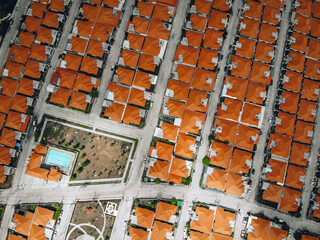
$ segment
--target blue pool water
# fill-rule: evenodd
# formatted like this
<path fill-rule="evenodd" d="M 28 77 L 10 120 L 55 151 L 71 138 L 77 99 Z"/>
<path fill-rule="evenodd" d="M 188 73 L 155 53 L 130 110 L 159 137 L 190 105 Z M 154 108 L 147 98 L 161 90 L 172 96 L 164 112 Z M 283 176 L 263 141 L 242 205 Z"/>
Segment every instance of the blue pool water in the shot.
<path fill-rule="evenodd" d="M 46 163 L 49 164 L 60 166 L 65 169 L 68 169 L 73 156 L 70 154 L 63 152 L 57 151 L 53 149 L 50 149 L 47 158 Z"/>

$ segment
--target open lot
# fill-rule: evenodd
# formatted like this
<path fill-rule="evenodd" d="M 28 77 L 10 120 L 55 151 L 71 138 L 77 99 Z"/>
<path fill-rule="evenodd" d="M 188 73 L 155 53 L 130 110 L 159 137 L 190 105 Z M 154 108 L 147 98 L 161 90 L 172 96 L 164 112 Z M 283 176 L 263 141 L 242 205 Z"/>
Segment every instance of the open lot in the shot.
<path fill-rule="evenodd" d="M 3 215 L 5 210 L 5 206 L 4 205 L 0 205 L 0 226 L 1 226 Z"/>
<path fill-rule="evenodd" d="M 76 161 L 71 178 L 73 180 L 104 179 L 109 178 L 120 178 L 123 176 L 132 145 L 131 143 L 124 141 L 93 133 L 64 125 L 56 122 L 48 121 L 45 127 L 45 129 L 41 140 L 53 145 L 79 152 L 77 161 Z"/>

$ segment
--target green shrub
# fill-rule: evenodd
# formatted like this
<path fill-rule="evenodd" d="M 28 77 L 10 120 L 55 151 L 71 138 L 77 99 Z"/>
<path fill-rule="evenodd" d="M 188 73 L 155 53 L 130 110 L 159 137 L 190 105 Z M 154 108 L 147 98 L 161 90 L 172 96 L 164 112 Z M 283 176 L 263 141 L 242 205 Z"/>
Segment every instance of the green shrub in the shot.
<path fill-rule="evenodd" d="M 202 161 L 203 163 L 203 165 L 209 166 L 210 164 L 210 159 L 207 157 L 209 156 L 205 156 Z"/>
<path fill-rule="evenodd" d="M 71 175 L 70 180 L 75 180 L 77 176 L 77 174 L 75 173 Z"/>
<path fill-rule="evenodd" d="M 82 166 L 78 168 L 77 171 L 78 174 L 82 173 L 82 172 L 84 168 Z"/>
<path fill-rule="evenodd" d="M 155 181 L 156 184 L 160 184 L 161 180 L 158 178 L 156 178 Z"/>

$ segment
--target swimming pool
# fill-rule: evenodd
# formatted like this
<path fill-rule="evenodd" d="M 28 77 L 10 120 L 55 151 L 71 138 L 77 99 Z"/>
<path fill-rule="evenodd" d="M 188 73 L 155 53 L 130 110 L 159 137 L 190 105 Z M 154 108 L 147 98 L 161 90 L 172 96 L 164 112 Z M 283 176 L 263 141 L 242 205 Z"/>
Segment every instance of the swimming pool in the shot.
<path fill-rule="evenodd" d="M 49 149 L 48 155 L 47 156 L 46 163 L 49 164 L 59 166 L 63 168 L 64 169 L 68 169 L 71 161 L 73 157 L 73 155 L 65 152 L 59 151 L 53 149 Z"/>

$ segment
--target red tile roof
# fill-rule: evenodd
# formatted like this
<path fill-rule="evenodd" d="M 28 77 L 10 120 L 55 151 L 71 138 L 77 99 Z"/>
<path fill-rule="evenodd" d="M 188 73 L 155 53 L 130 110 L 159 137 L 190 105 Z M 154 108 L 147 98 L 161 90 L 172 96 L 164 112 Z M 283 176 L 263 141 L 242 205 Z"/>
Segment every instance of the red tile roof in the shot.
<path fill-rule="evenodd" d="M 129 42 L 129 45 L 130 49 L 134 49 L 140 51 L 142 50 L 142 48 L 145 38 L 144 36 L 132 33 L 128 33 L 128 36 L 127 34 L 126 40 L 130 41 Z M 139 2 L 140 4 L 140 1 Z"/>
<path fill-rule="evenodd" d="M 0 136 L 0 144 L 1 144 L 8 147 L 13 148 L 15 147 L 16 143 L 15 135 L 15 131 L 14 130 L 10 130 L 6 128 L 3 128 Z"/>
<path fill-rule="evenodd" d="M 12 102 L 13 100 L 13 98 L 12 97 L 0 94 L 0 112 L 4 113 L 8 113 L 9 110 Z"/>
<path fill-rule="evenodd" d="M 128 103 L 136 105 L 142 107 L 144 107 L 146 104 L 145 92 L 142 90 L 135 88 L 131 88 L 130 97 L 129 95 Z"/>
<path fill-rule="evenodd" d="M 218 52 L 216 51 L 205 48 L 202 48 L 200 52 L 200 54 L 197 65 L 200 67 L 206 68 L 207 69 L 214 70 L 216 65 L 216 63 L 214 62 L 218 61 Z"/>
<path fill-rule="evenodd" d="M 287 172 L 287 174 L 285 184 L 287 186 L 299 189 L 302 189 L 304 181 L 304 180 L 300 179 L 305 176 L 306 171 L 305 168 L 298 167 L 293 165 L 289 165 Z"/>
<path fill-rule="evenodd" d="M 246 26 L 245 28 L 241 29 L 241 35 L 249 36 L 249 37 L 257 39 L 258 34 L 259 32 L 259 28 L 260 24 L 259 21 L 258 21 L 251 19 L 247 18 L 243 18 L 242 23 L 242 24 Z"/>
<path fill-rule="evenodd" d="M 38 2 L 32 2 L 32 5 L 31 3 L 30 9 L 32 9 L 32 16 L 33 16 L 37 17 L 42 18 L 46 10 L 47 6 L 47 4 L 43 4 Z"/>
<path fill-rule="evenodd" d="M 229 172 L 226 183 L 226 193 L 238 196 L 241 196 L 244 192 L 245 187 L 244 187 L 242 179 L 242 176 L 235 174 L 231 172 Z"/>
<path fill-rule="evenodd" d="M 88 103 L 86 101 L 86 95 L 84 93 L 76 92 L 72 92 L 71 98 L 69 102 L 68 106 L 74 108 L 81 110 L 86 110 Z"/>
<path fill-rule="evenodd" d="M 239 125 L 237 132 L 237 136 L 235 141 L 235 145 L 238 147 L 253 151 L 252 150 L 254 149 L 254 145 L 258 144 L 259 140 L 260 132 L 261 131 L 255 128 L 240 124 Z"/>
<path fill-rule="evenodd" d="M 55 93 L 52 93 L 49 101 L 51 102 L 65 106 L 68 104 L 68 101 L 71 94 L 71 90 L 70 90 L 63 88 L 60 87 Z"/>
<path fill-rule="evenodd" d="M 145 72 L 141 71 L 138 70 L 136 73 L 134 80 L 134 85 L 140 87 L 147 89 L 150 89 L 151 85 L 151 82 L 149 78 L 150 74 Z"/>
<path fill-rule="evenodd" d="M 7 76 L 15 79 L 19 79 L 20 77 L 21 72 L 23 67 L 25 67 L 21 64 L 19 64 L 14 62 L 8 61 L 5 66 L 1 71 L 0 75 Z"/>
<path fill-rule="evenodd" d="M 296 121 L 295 115 L 283 112 L 279 112 L 277 117 L 281 120 L 281 124 L 277 124 L 276 127 L 276 131 L 278 131 L 278 132 L 292 136 L 293 136 L 294 131 L 295 127 L 295 119 Z"/>
<path fill-rule="evenodd" d="M 47 55 L 45 51 L 46 51 L 46 46 L 35 43 L 32 46 L 31 51 L 29 57 L 29 58 L 37 60 L 42 62 L 46 62 L 45 61 L 47 57 Z"/>
<path fill-rule="evenodd" d="M 190 20 L 192 24 L 192 28 L 199 31 L 204 32 L 205 28 L 206 28 L 207 18 L 207 17 L 202 16 L 195 14 L 191 14 L 190 19 Z"/>
<path fill-rule="evenodd" d="M 116 84 L 115 82 L 110 82 L 108 89 L 109 91 L 113 92 L 114 96 L 114 100 L 117 101 L 125 103 L 127 102 L 127 100 L 129 93 L 130 89 Z"/>
<path fill-rule="evenodd" d="M 193 159 L 194 152 L 190 148 L 194 147 L 195 149 L 196 142 L 196 138 L 189 136 L 183 133 L 179 133 L 175 149 L 175 154 L 182 157 L 191 159 L 192 157 Z"/>
<path fill-rule="evenodd" d="M 290 163 L 296 164 L 299 165 L 306 167 L 307 165 L 308 159 L 310 152 L 310 147 L 304 144 L 299 143 L 297 142 L 293 142 L 291 152 L 290 159 Z"/>
<path fill-rule="evenodd" d="M 234 143 L 236 133 L 238 126 L 239 125 L 235 122 L 219 118 L 216 118 L 213 129 L 216 129 L 216 139 L 223 141 L 227 141 L 229 143 Z M 220 128 L 222 128 L 221 131 L 220 133 Z"/>
<path fill-rule="evenodd" d="M 269 53 L 273 53 L 274 51 L 274 46 L 270 44 L 258 41 L 255 52 L 255 60 L 257 60 L 262 61 L 267 63 L 271 63 L 273 58 L 271 54 L 270 56 Z"/>
<path fill-rule="evenodd" d="M 155 56 L 154 56 L 147 54 L 142 53 L 140 57 L 139 63 L 138 67 L 142 69 L 143 69 L 153 72 L 156 70 L 157 64 L 155 62 Z"/>
<path fill-rule="evenodd" d="M 218 110 L 217 112 L 217 116 L 221 118 L 229 119 L 233 120 L 238 121 L 242 107 L 242 101 L 235 99 L 229 98 L 225 98 L 223 102 L 224 103 L 219 104 Z"/>
<path fill-rule="evenodd" d="M 86 53 L 85 52 L 88 41 L 87 39 L 82 38 L 74 36 L 72 36 L 70 40 L 71 46 L 72 44 L 71 51 L 72 51 L 82 54 Z"/>
<path fill-rule="evenodd" d="M 249 80 L 267 85 L 270 85 L 271 81 L 271 69 L 270 65 L 254 61 L 252 67 Z"/>
<path fill-rule="evenodd" d="M 50 2 L 49 9 L 61 12 L 64 12 L 65 8 L 64 4 L 64 0 L 51 0 Z"/>
<path fill-rule="evenodd" d="M 305 75 L 305 76 L 319 80 L 320 80 L 320 73 L 319 75 L 318 70 L 320 67 L 320 63 L 317 61 L 310 59 L 307 58 L 306 64 Z"/>
<path fill-rule="evenodd" d="M 193 111 L 186 109 L 184 112 L 180 128 L 180 131 L 186 133 L 190 133 L 199 134 L 200 129 L 201 129 L 204 124 L 206 115 L 203 113 L 201 113 Z"/>
<path fill-rule="evenodd" d="M 301 192 L 292 189 L 286 188 L 285 188 L 282 199 L 280 205 L 279 209 L 282 211 L 287 212 L 294 212 L 298 210 L 298 205 L 296 205 L 295 201 L 301 199 Z"/>
<path fill-rule="evenodd" d="M 195 66 L 196 65 L 199 53 L 199 50 L 191 47 L 186 46 L 179 44 L 176 51 L 175 58 L 174 60 L 177 61 L 191 65 Z M 179 57 L 180 59 L 182 61 L 179 61 Z"/>
<path fill-rule="evenodd" d="M 9 50 L 8 57 L 7 55 L 7 60 L 10 60 L 18 63 L 25 64 L 29 55 L 30 51 L 30 49 L 28 48 L 16 45 L 12 45 Z"/>
<path fill-rule="evenodd" d="M 263 21 L 274 24 L 278 24 L 280 20 L 281 14 L 280 9 L 278 8 L 273 7 L 266 5 L 264 8 Z M 277 17 L 278 14 L 279 18 Z"/>
<path fill-rule="evenodd" d="M 246 101 L 253 102 L 253 103 L 262 104 L 264 101 L 264 97 L 262 97 L 263 94 L 266 93 L 267 90 L 265 85 L 264 85 L 249 81 L 248 83 L 248 87 L 246 95 Z"/>
<path fill-rule="evenodd" d="M 294 51 L 290 51 L 289 55 L 292 59 L 292 61 L 289 61 L 287 65 L 288 68 L 295 70 L 299 72 L 303 72 L 305 60 L 305 54 L 299 53 Z"/>
<path fill-rule="evenodd" d="M 14 98 L 13 99 L 11 107 L 12 110 L 15 110 L 19 112 L 26 113 L 27 108 L 28 110 L 27 101 L 27 97 L 23 96 L 19 94 L 16 94 Z"/>
<path fill-rule="evenodd" d="M 178 73 L 178 79 L 182 81 L 184 81 L 190 83 L 193 77 L 194 69 L 195 68 L 185 65 L 181 64 L 177 64 L 176 72 Z M 213 75 L 214 75 L 214 73 L 210 73 Z M 202 70 L 205 71 L 207 70 Z M 195 82 L 197 82 L 196 80 Z"/>
<path fill-rule="evenodd" d="M 170 31 L 171 30 L 165 29 L 165 23 L 159 20 L 154 19 L 150 21 L 150 25 L 148 31 L 148 35 L 165 40 L 167 40 L 169 39 Z"/>
<path fill-rule="evenodd" d="M 48 45 L 53 44 L 54 39 L 52 35 L 52 31 L 54 30 L 48 28 L 42 27 L 40 27 L 39 31 L 36 38 L 36 41 L 40 41 L 40 42 L 48 44 Z"/>
<path fill-rule="evenodd" d="M 212 151 L 212 156 L 211 158 L 209 153 L 210 160 L 210 164 L 221 167 L 225 169 L 228 169 L 230 161 L 232 155 L 232 151 L 233 147 L 224 143 L 213 141 L 210 149 L 209 152 L 210 154 Z"/>
<path fill-rule="evenodd" d="M 76 20 L 75 28 L 77 29 L 77 35 L 79 35 L 85 37 L 91 37 L 92 31 L 93 31 L 93 27 L 95 26 L 94 22 L 90 21 Z M 97 22 L 96 25 L 98 24 Z"/>
<path fill-rule="evenodd" d="M 2 94 L 13 97 L 16 91 L 17 87 L 19 83 L 19 82 L 10 78 L 3 77 L 0 82 L 0 86 L 2 87 Z"/>
<path fill-rule="evenodd" d="M 313 124 L 298 120 L 296 123 L 296 127 L 295 131 L 294 140 L 297 141 L 308 144 L 311 144 L 312 137 L 314 133 L 314 126 Z"/>
<path fill-rule="evenodd" d="M 296 51 L 306 52 L 308 44 L 308 37 L 305 35 L 294 31 L 292 35 L 292 36 L 295 40 L 295 42 L 291 42 L 290 48 L 291 47 L 293 49 L 298 50 Z"/>
<path fill-rule="evenodd" d="M 260 106 L 247 103 L 244 103 L 242 111 L 241 120 L 242 123 L 246 123 L 258 127 L 260 120 L 263 116 L 262 115 L 262 109 Z"/>
<path fill-rule="evenodd" d="M 186 101 L 189 93 L 190 84 L 183 82 L 171 79 L 170 78 L 167 88 L 167 93 L 168 91 L 168 90 L 173 91 L 173 98 L 180 99 L 178 100 Z"/>
<path fill-rule="evenodd" d="M 311 19 L 308 17 L 302 16 L 304 15 L 296 14 L 295 17 L 296 21 L 297 19 L 297 24 L 294 24 L 294 30 L 300 31 L 301 32 L 307 34 L 309 33 L 311 23 Z"/>
<path fill-rule="evenodd" d="M 239 37 L 238 42 L 240 45 L 241 43 L 241 48 L 237 48 L 236 50 L 236 54 L 242 56 L 250 58 L 252 58 L 254 53 L 256 42 L 255 40 L 244 37 Z M 257 1 L 256 3 L 258 3 Z"/>
<path fill-rule="evenodd" d="M 112 120 L 120 123 L 122 118 L 122 115 L 124 111 L 124 107 L 126 107 L 122 104 L 114 102 L 112 102 L 111 106 L 105 109 L 104 115 L 102 116 L 107 117 L 108 117 Z"/>
<path fill-rule="evenodd" d="M 209 94 L 205 92 L 193 89 L 191 89 L 189 93 L 188 100 L 187 98 L 186 108 L 192 110 L 206 113 L 208 109 L 209 103 Z"/>
<path fill-rule="evenodd" d="M 31 47 L 32 44 L 35 38 L 35 34 L 28 32 L 20 31 L 19 35 L 18 36 L 19 40 L 20 38 L 20 45 L 23 46 L 27 47 Z"/>
<path fill-rule="evenodd" d="M 245 4 L 249 6 L 249 9 L 247 10 L 245 10 L 244 15 L 248 17 L 254 18 L 258 20 L 260 20 L 261 15 L 262 11 L 262 7 L 263 7 L 262 3 L 253 0 L 248 0 Z"/>
<path fill-rule="evenodd" d="M 299 96 L 298 94 L 286 91 L 283 91 L 282 94 L 282 98 L 286 99 L 284 101 L 286 102 L 281 102 L 280 105 L 280 109 L 284 111 L 290 112 L 295 114 L 297 111 L 299 100 Z"/>
<path fill-rule="evenodd" d="M 66 68 L 71 70 L 78 71 L 79 69 L 80 64 L 82 60 L 82 57 L 74 54 L 68 53 L 67 52 L 64 58 L 64 61 L 66 61 Z"/>
<path fill-rule="evenodd" d="M 290 136 L 278 133 L 273 133 L 271 134 L 270 134 L 268 147 L 270 148 L 273 141 L 276 142 L 276 146 L 273 145 L 271 152 L 273 154 L 281 157 L 288 158 L 291 146 L 292 141 L 292 137 Z"/>
<path fill-rule="evenodd" d="M 313 102 L 302 99 L 301 98 L 300 103 L 298 115 L 298 118 L 302 120 L 313 122 L 315 121 L 315 119 L 317 108 L 317 104 Z"/>
<path fill-rule="evenodd" d="M 151 176 L 155 178 L 160 178 L 158 179 L 166 180 L 167 178 L 168 173 L 170 165 L 170 163 L 159 160 L 157 160 L 154 165 L 155 166 L 150 167 L 149 172 L 149 176 Z"/>
<path fill-rule="evenodd" d="M 185 36 L 188 40 L 188 45 L 191 46 L 198 48 L 201 46 L 202 39 L 203 37 L 203 33 L 198 32 L 189 30 L 186 30 L 185 32 Z"/>
<path fill-rule="evenodd" d="M 102 42 L 106 42 L 109 38 L 109 35 L 112 31 L 114 27 L 112 26 L 106 25 L 96 22 L 93 28 L 93 30 L 91 35 L 91 39 L 94 39 Z"/>
<path fill-rule="evenodd" d="M 271 172 L 267 172 L 266 177 L 268 180 L 280 183 L 283 183 L 284 181 L 286 171 L 287 167 L 287 163 L 282 161 L 279 161 L 274 159 L 270 159 L 268 164 L 271 168 Z"/>
<path fill-rule="evenodd" d="M 12 158 L 10 154 L 10 148 L 4 147 L 5 146 L 0 146 L 0 163 L 5 165 L 9 165 L 11 161 L 11 157 Z"/>
<path fill-rule="evenodd" d="M 93 88 L 98 88 L 100 83 L 100 79 L 95 78 L 96 80 L 96 82 L 92 81 L 92 77 L 89 76 L 78 72 L 76 80 L 74 84 L 73 89 L 75 91 L 79 91 L 79 90 L 87 92 L 91 92 Z"/>
<path fill-rule="evenodd" d="M 302 97 L 314 101 L 318 101 L 320 88 L 320 83 L 318 82 L 307 79 L 304 79 L 302 93 Z"/>
<path fill-rule="evenodd" d="M 232 76 L 228 76 L 226 78 L 225 77 L 224 88 L 226 92 L 224 94 L 229 96 L 232 97 L 236 98 L 240 100 L 244 100 L 248 84 L 248 81 L 241 78 L 231 77 Z M 228 87 L 229 86 L 231 87 Z"/>
<path fill-rule="evenodd" d="M 311 22 L 311 26 L 310 35 L 317 38 L 320 38 L 320 21 L 314 18 L 312 18 Z"/>
<path fill-rule="evenodd" d="M 176 8 L 172 13 L 170 12 L 169 11 L 169 6 L 167 6 L 157 3 L 154 8 L 153 13 L 153 18 L 156 19 L 164 20 L 169 21 L 170 17 L 174 17 L 174 16 L 176 12 Z"/>
<path fill-rule="evenodd" d="M 211 10 L 211 11 L 207 26 L 209 27 L 218 29 L 223 30 L 225 29 L 226 25 L 222 23 L 223 18 L 224 19 L 227 19 L 228 15 L 227 13 L 215 10 Z M 215 4 L 214 2 L 213 5 Z"/>
<path fill-rule="evenodd" d="M 103 7 L 99 9 L 101 10 L 100 11 L 97 20 L 97 22 L 101 23 L 106 25 L 117 26 L 119 22 L 121 14 L 121 11 L 117 11 L 115 16 L 113 13 L 114 10 L 111 8 L 107 8 Z"/>
<path fill-rule="evenodd" d="M 163 142 L 157 141 L 155 147 L 152 146 L 150 147 L 149 156 L 152 156 L 158 159 L 165 160 L 163 161 L 171 162 L 172 157 L 174 148 L 174 145 L 168 144 Z"/>
<path fill-rule="evenodd" d="M 54 12 L 48 11 L 47 11 L 43 20 L 42 24 L 50 27 L 57 28 L 58 28 L 59 24 L 58 18 L 58 14 Z"/>
<path fill-rule="evenodd" d="M 40 78 L 41 73 L 39 69 L 39 65 L 40 65 L 38 62 L 30 60 L 29 59 L 25 66 L 23 73 L 24 75 L 38 79 L 39 78 Z"/>
<path fill-rule="evenodd" d="M 195 70 L 191 87 L 201 89 L 201 90 L 212 91 L 214 86 L 216 77 L 216 73 L 200 68 L 196 67 Z"/>
<path fill-rule="evenodd" d="M 26 31 L 34 33 L 38 32 L 40 25 L 42 21 L 42 19 L 31 16 L 27 16 L 25 20 L 26 27 Z"/>
<path fill-rule="evenodd" d="M 232 68 L 231 73 L 233 75 L 238 76 L 244 78 L 248 78 L 250 72 L 251 64 L 251 60 L 246 58 L 241 57 L 233 55 L 232 54 L 229 63 L 230 64 L 234 63 L 238 65 L 237 66 L 236 68 Z"/>
<path fill-rule="evenodd" d="M 127 68 L 119 67 L 118 68 L 116 72 L 119 78 L 119 82 L 126 85 L 131 86 L 132 84 L 135 73 L 135 71 Z"/>
<path fill-rule="evenodd" d="M 161 49 L 160 45 L 159 47 L 160 39 L 148 36 L 145 39 L 145 41 L 143 47 L 143 52 L 154 56 L 159 56 Z"/>
<path fill-rule="evenodd" d="M 172 99 L 168 99 L 167 103 L 166 105 L 169 110 L 169 115 L 174 117 L 181 118 L 182 118 L 184 111 L 185 107 L 185 103 L 183 102 L 177 101 Z"/>
<path fill-rule="evenodd" d="M 252 161 L 252 153 L 242 150 L 238 149 L 234 149 L 233 155 L 232 156 L 231 163 L 229 169 L 229 171 L 239 174 L 248 174 L 250 167 L 250 161 Z M 249 161 L 249 164 L 246 162 Z"/>
<path fill-rule="evenodd" d="M 155 5 L 151 3 L 142 1 L 138 1 L 137 6 L 139 9 L 139 15 L 144 16 L 150 18 L 152 14 L 153 10 L 153 9 Z"/>
<path fill-rule="evenodd" d="M 141 121 L 141 118 L 139 114 L 140 110 L 141 109 L 133 106 L 127 105 L 125 111 L 124 115 L 123 116 L 123 123 L 127 124 L 131 124 L 140 125 Z"/>
<path fill-rule="evenodd" d="M 98 60 L 95 58 L 90 57 L 88 56 L 84 56 L 81 64 L 80 71 L 87 72 L 85 73 L 90 73 L 96 75 L 97 75 L 100 68 L 97 66 Z"/>
<path fill-rule="evenodd" d="M 142 34 L 146 34 L 148 30 L 149 22 L 149 20 L 147 19 L 135 16 L 134 16 L 131 21 L 128 22 L 127 29 L 128 29 L 131 24 L 134 26 L 134 31 Z"/>
<path fill-rule="evenodd" d="M 285 75 L 285 76 L 289 78 L 289 80 L 288 82 L 284 82 L 283 87 L 288 90 L 290 90 L 296 92 L 300 92 L 302 83 L 302 75 L 303 74 L 288 70 Z"/>
<path fill-rule="evenodd" d="M 139 53 L 131 51 L 124 49 L 123 49 L 120 56 L 124 59 L 124 65 L 134 68 L 138 67 L 137 66 L 140 55 Z"/>

